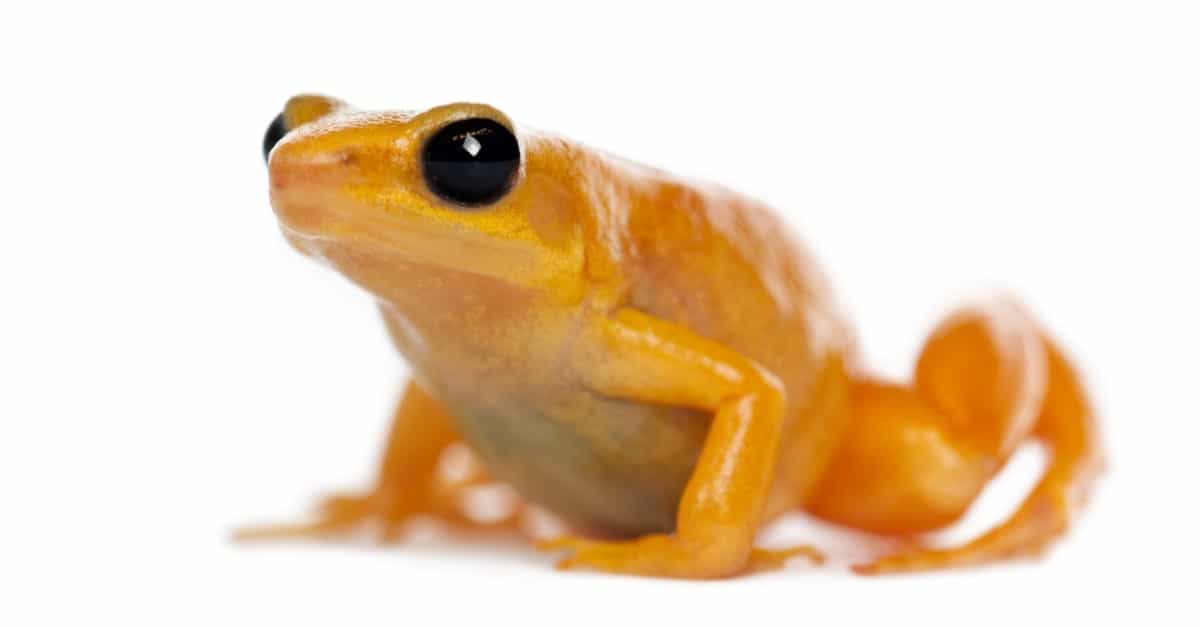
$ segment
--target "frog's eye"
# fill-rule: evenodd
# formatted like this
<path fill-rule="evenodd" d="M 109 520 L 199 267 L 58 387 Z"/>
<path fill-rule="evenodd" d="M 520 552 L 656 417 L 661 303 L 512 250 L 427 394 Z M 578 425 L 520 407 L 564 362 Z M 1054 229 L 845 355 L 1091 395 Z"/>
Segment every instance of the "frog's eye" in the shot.
<path fill-rule="evenodd" d="M 461 206 L 473 207 L 491 203 L 502 197 L 511 187 L 519 167 L 520 155 L 518 143 L 512 132 L 502 124 L 486 118 L 474 118 L 451 123 L 434 134 L 425 144 L 422 156 L 422 165 L 425 179 L 431 191 L 443 199 Z"/>
<path fill-rule="evenodd" d="M 287 133 L 286 123 L 284 119 L 284 114 L 280 113 L 273 119 L 264 135 L 262 148 L 264 159 L 269 161 L 269 156 L 272 149 Z"/>

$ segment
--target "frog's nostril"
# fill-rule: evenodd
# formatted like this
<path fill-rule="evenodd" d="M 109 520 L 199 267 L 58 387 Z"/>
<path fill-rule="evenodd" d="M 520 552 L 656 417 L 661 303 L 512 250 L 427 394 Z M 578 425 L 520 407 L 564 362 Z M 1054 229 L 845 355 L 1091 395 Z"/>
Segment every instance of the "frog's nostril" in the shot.
<path fill-rule="evenodd" d="M 264 160 L 269 161 L 269 156 L 272 149 L 286 134 L 288 130 L 286 124 L 283 113 L 279 113 L 271 122 L 263 138 L 263 152 Z"/>

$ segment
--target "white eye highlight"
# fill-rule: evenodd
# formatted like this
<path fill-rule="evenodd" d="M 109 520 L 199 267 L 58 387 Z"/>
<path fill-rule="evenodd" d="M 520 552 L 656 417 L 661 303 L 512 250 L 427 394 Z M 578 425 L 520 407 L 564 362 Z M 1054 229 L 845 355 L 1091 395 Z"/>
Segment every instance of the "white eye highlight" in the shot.
<path fill-rule="evenodd" d="M 472 157 L 476 157 L 482 148 L 482 144 L 472 135 L 468 134 L 465 138 L 462 146 L 465 151 L 469 153 Z"/>

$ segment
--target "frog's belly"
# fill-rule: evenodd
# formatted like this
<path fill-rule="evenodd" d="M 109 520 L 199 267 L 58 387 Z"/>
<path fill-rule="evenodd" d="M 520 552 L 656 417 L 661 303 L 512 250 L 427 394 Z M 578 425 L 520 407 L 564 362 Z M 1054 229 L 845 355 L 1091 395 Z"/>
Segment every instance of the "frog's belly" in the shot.
<path fill-rule="evenodd" d="M 678 503 L 700 452 L 711 419 L 706 413 L 598 397 L 581 391 L 556 403 L 448 403 L 464 437 L 496 477 L 512 485 L 524 498 L 544 506 L 575 525 L 615 535 L 636 535 L 673 530 Z"/>

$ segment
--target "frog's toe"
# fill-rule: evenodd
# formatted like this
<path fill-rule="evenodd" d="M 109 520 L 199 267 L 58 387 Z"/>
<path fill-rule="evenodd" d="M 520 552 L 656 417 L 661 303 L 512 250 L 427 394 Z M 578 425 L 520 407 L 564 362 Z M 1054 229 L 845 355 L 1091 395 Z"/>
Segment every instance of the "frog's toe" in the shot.
<path fill-rule="evenodd" d="M 783 549 L 768 549 L 756 548 L 752 551 L 747 569 L 752 572 L 763 572 L 777 570 L 784 567 L 789 560 L 794 557 L 803 557 L 814 565 L 824 564 L 826 557 L 820 550 L 808 545 L 800 545 Z"/>
<path fill-rule="evenodd" d="M 534 549 L 543 552 L 550 552 L 567 553 L 564 557 L 555 563 L 555 567 L 560 570 L 567 570 L 585 565 L 583 562 L 576 560 L 576 556 L 599 543 L 571 536 L 561 536 L 553 538 L 539 540 L 534 543 Z"/>
<path fill-rule="evenodd" d="M 538 550 L 548 552 L 566 552 L 565 556 L 556 563 L 556 569 L 563 570 L 586 568 L 608 572 L 637 574 L 637 570 L 634 566 L 637 559 L 637 542 L 614 542 L 585 539 L 571 536 L 564 536 L 538 542 L 534 545 Z"/>
<path fill-rule="evenodd" d="M 861 575 L 877 575 L 906 573 L 945 569 L 956 565 L 956 555 L 951 551 L 919 548 L 899 552 L 885 556 L 868 563 L 858 564 L 851 567 L 854 572 Z"/>
<path fill-rule="evenodd" d="M 778 569 L 791 557 L 802 555 L 819 564 L 824 557 L 812 547 L 804 546 L 780 550 L 757 549 L 749 550 L 729 550 L 715 543 L 686 543 L 670 535 L 652 534 L 634 540 L 613 542 L 583 539 L 569 536 L 538 542 L 535 547 L 543 551 L 566 551 L 567 555 L 555 566 L 561 570 L 586 568 L 605 572 L 649 576 L 701 579 L 721 578 L 747 572 L 757 572 Z"/>
<path fill-rule="evenodd" d="M 259 541 L 324 538 L 353 534 L 370 528 L 374 533 L 374 538 L 381 543 L 396 542 L 400 537 L 404 525 L 414 512 L 409 508 L 398 507 L 374 494 L 335 494 L 320 500 L 314 520 L 298 523 L 288 523 L 246 527 L 235 532 L 234 538 L 241 541 Z"/>
<path fill-rule="evenodd" d="M 244 526 L 235 530 L 233 536 L 236 541 L 245 542 L 287 540 L 330 536 L 345 530 L 345 526 L 326 520 L 319 520 L 303 523 L 287 523 Z"/>
<path fill-rule="evenodd" d="M 373 540 L 384 545 L 400 541 L 406 523 L 418 513 L 418 509 L 395 499 L 385 499 L 374 493 L 363 494 L 334 494 L 323 499 L 318 506 L 321 518 L 330 521 L 345 521 L 345 531 L 354 531 L 369 529 Z"/>

